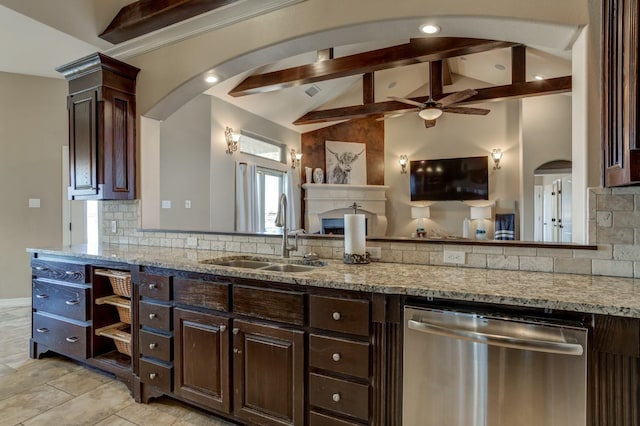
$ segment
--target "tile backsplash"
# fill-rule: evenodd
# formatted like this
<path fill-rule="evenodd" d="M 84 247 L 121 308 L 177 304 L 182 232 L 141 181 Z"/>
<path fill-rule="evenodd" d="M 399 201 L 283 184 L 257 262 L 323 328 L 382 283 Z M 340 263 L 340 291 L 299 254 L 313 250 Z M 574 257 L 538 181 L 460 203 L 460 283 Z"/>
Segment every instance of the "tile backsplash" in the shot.
<path fill-rule="evenodd" d="M 589 216 L 588 228 L 589 244 L 598 246 L 598 250 L 470 245 L 462 244 L 445 244 L 408 241 L 371 241 L 368 246 L 381 248 L 381 261 L 414 264 L 444 265 L 444 250 L 461 251 L 466 253 L 465 264 L 456 266 L 460 267 L 585 274 L 640 278 L 640 187 L 613 188 L 597 188 L 588 190 Z M 230 251 L 251 254 L 277 255 L 280 251 L 281 238 L 277 236 L 253 236 L 209 233 L 157 231 L 140 231 L 141 224 L 140 205 L 139 201 L 106 201 L 100 203 L 102 219 L 101 241 L 107 243 L 128 244 Z M 299 250 L 291 256 L 300 256 L 313 250 L 322 258 L 343 259 L 343 242 L 341 238 L 310 238 L 300 238 Z M 111 232 L 111 223 L 116 220 L 116 233 Z"/>

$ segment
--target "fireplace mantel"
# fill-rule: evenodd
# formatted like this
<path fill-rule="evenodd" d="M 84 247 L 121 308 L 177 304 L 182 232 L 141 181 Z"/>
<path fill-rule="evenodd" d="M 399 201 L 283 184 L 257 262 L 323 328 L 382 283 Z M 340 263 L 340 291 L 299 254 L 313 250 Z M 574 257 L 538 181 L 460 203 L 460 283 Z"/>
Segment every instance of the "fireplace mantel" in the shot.
<path fill-rule="evenodd" d="M 383 185 L 357 185 L 335 184 L 314 184 L 308 183 L 301 185 L 305 191 L 305 226 L 307 233 L 321 233 L 321 222 L 323 218 L 340 218 L 346 213 L 354 212 L 350 207 L 355 202 L 358 206 L 358 212 L 366 215 L 368 219 L 368 236 L 385 237 L 387 228 L 386 207 L 386 191 L 390 187 Z"/>

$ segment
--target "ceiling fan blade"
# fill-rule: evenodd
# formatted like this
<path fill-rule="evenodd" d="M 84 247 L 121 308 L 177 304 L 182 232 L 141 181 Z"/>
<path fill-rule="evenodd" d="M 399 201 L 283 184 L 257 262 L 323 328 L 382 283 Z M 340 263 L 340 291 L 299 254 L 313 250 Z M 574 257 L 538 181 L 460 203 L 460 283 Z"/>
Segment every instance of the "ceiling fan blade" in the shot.
<path fill-rule="evenodd" d="M 386 115 L 382 117 L 377 118 L 376 121 L 381 121 L 394 118 L 399 117 L 406 114 L 408 112 L 403 112 L 405 113 L 399 113 Z M 414 111 L 409 111 L 412 112 Z"/>
<path fill-rule="evenodd" d="M 388 98 L 396 101 L 412 105 L 419 107 L 423 107 L 425 105 L 422 103 L 418 102 L 408 99 L 398 97 L 390 96 Z"/>
<path fill-rule="evenodd" d="M 424 120 L 425 127 L 427 128 L 431 128 L 436 126 L 436 120 Z"/>
<path fill-rule="evenodd" d="M 473 96 L 477 94 L 477 91 L 472 89 L 467 89 L 451 94 L 436 101 L 444 107 L 460 102 Z"/>
<path fill-rule="evenodd" d="M 445 112 L 472 115 L 487 115 L 491 110 L 481 108 L 461 107 L 446 107 L 442 109 Z"/>

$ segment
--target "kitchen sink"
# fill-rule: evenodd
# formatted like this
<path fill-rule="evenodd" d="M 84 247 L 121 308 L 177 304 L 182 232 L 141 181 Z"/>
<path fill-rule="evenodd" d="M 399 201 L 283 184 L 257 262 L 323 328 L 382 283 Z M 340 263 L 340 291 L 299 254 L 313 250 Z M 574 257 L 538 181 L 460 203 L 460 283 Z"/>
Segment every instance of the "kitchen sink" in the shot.
<path fill-rule="evenodd" d="M 317 266 L 313 266 L 296 264 L 273 264 L 259 268 L 262 270 L 284 272 L 304 272 L 312 270 L 317 268 Z"/>
<path fill-rule="evenodd" d="M 255 269 L 263 267 L 270 265 L 270 262 L 259 261 L 240 259 L 233 260 L 229 260 L 216 262 L 212 262 L 212 264 L 223 266 L 227 266 L 243 268 Z"/>

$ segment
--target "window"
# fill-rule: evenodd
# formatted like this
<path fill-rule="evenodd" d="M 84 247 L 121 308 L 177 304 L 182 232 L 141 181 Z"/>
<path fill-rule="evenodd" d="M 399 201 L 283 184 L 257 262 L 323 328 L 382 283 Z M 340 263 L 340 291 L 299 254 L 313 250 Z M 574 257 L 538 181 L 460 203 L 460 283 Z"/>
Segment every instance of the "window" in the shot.
<path fill-rule="evenodd" d="M 243 153 L 249 154 L 276 161 L 285 163 L 285 146 L 282 144 L 262 136 L 249 133 L 243 130 L 239 140 L 240 151 Z"/>
<path fill-rule="evenodd" d="M 285 179 L 286 173 L 284 172 L 258 167 L 257 171 L 258 189 L 258 193 L 260 202 L 260 229 L 265 232 L 270 233 L 281 233 L 281 229 L 275 226 L 275 220 L 278 208 L 280 194 L 285 193 Z"/>

